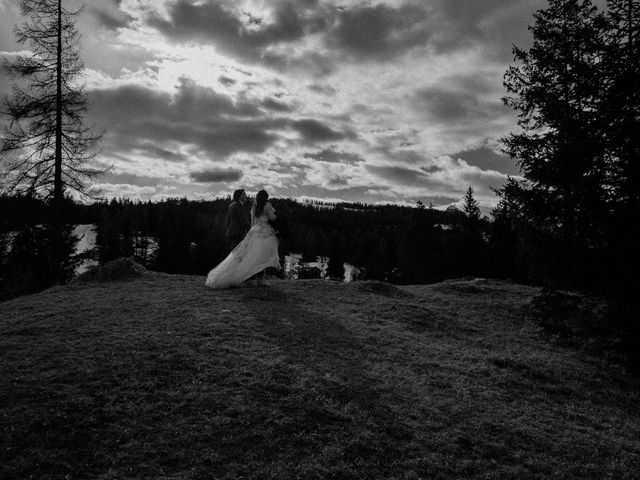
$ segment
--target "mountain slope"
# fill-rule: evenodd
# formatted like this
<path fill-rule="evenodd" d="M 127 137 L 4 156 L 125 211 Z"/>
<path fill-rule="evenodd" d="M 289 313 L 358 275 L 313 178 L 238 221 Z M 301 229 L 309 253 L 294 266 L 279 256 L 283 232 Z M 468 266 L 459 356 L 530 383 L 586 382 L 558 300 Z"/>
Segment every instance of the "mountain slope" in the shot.
<path fill-rule="evenodd" d="M 583 353 L 555 345 L 535 325 L 522 318 L 520 308 L 537 290 L 504 282 L 482 280 L 450 281 L 435 285 L 397 288 L 380 282 L 279 281 L 266 288 L 249 287 L 223 291 L 206 290 L 203 277 L 143 273 L 130 280 L 114 282 L 80 282 L 0 304 L 0 422 L 2 437 L 0 468 L 1 478 L 172 478 L 274 478 L 505 478 L 635 478 L 640 470 L 640 396 L 637 381 Z"/>

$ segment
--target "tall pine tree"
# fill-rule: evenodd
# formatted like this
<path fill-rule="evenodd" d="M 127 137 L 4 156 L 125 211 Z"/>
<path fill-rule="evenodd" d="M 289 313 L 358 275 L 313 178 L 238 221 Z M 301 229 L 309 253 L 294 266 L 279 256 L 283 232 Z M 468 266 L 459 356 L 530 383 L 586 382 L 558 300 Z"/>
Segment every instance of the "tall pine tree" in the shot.
<path fill-rule="evenodd" d="M 533 46 L 527 51 L 515 46 L 514 53 L 517 64 L 507 70 L 504 83 L 508 93 L 504 102 L 519 112 L 520 132 L 511 134 L 503 140 L 506 152 L 518 161 L 526 182 L 510 186 L 509 193 L 518 197 L 517 202 L 523 210 L 521 214 L 536 228 L 557 239 L 564 252 L 560 257 L 567 259 L 566 269 L 571 270 L 581 264 L 579 253 L 602 242 L 602 225 L 607 214 L 607 195 L 606 166 L 602 134 L 603 128 L 601 112 L 604 83 L 601 62 L 606 49 L 603 36 L 604 16 L 587 0 L 549 0 L 549 8 L 536 12 L 534 25 L 530 27 L 534 37 Z"/>
<path fill-rule="evenodd" d="M 82 85 L 78 81 L 84 67 L 79 55 L 79 36 L 75 22 L 80 11 L 70 11 L 63 7 L 62 0 L 21 0 L 21 13 L 30 20 L 16 30 L 17 41 L 31 49 L 30 56 L 18 56 L 15 61 L 7 63 L 6 71 L 14 81 L 12 95 L 4 101 L 3 113 L 8 117 L 9 125 L 0 142 L 0 154 L 8 190 L 45 198 L 51 201 L 52 254 L 54 264 L 64 264 L 63 246 L 67 240 L 64 233 L 63 206 L 65 194 L 74 191 L 88 196 L 87 181 L 101 172 L 88 166 L 96 151 L 99 136 L 92 135 L 84 120 L 87 104 Z"/>

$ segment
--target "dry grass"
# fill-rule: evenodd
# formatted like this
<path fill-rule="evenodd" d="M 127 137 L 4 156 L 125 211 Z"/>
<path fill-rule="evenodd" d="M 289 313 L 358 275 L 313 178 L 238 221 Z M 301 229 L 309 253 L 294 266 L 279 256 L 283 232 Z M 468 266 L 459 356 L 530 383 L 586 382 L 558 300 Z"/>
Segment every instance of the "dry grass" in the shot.
<path fill-rule="evenodd" d="M 202 277 L 147 274 L 120 282 L 80 282 L 0 304 L 0 479 L 184 479 L 395 479 L 546 479 L 637 478 L 640 467 L 640 384 L 618 369 L 577 350 L 552 344 L 539 328 L 522 317 L 519 309 L 535 292 L 532 288 L 492 281 L 451 281 L 436 285 L 398 288 L 373 281 L 348 285 L 322 281 L 275 282 L 268 288 L 251 287 L 220 292 L 205 289 Z"/>

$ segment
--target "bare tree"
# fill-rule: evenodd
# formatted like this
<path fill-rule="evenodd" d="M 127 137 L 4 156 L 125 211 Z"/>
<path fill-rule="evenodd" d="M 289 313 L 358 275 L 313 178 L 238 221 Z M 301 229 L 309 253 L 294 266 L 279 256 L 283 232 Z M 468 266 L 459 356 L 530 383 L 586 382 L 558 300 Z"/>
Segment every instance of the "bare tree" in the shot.
<path fill-rule="evenodd" d="M 22 14 L 29 18 L 29 22 L 16 29 L 17 42 L 31 47 L 31 56 L 18 56 L 16 60 L 7 62 L 5 68 L 8 74 L 14 81 L 12 95 L 4 100 L 3 113 L 8 117 L 9 123 L 0 145 L 0 156 L 5 162 L 7 187 L 10 191 L 33 194 L 53 201 L 54 210 L 59 211 L 65 191 L 72 190 L 84 195 L 90 195 L 86 182 L 101 172 L 86 165 L 95 155 L 100 136 L 91 134 L 90 128 L 84 125 L 84 113 L 88 106 L 80 79 L 84 66 L 79 55 L 79 34 L 74 22 L 80 11 L 68 11 L 62 5 L 62 0 L 23 0 L 21 4 Z"/>

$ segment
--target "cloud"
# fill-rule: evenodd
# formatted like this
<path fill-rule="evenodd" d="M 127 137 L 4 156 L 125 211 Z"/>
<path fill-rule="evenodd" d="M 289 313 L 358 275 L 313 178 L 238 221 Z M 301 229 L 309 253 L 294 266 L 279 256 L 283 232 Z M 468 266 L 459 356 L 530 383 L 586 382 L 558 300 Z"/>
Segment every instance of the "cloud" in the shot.
<path fill-rule="evenodd" d="M 232 182 L 236 182 L 242 179 L 243 175 L 242 171 L 234 169 L 222 169 L 211 168 L 199 171 L 191 172 L 189 176 L 191 180 L 200 183 L 211 183 Z"/>
<path fill-rule="evenodd" d="M 292 121 L 291 124 L 302 136 L 305 140 L 312 143 L 315 142 L 342 140 L 353 136 L 353 132 L 339 132 L 334 130 L 317 120 L 311 119 L 304 119 Z"/>
<path fill-rule="evenodd" d="M 89 9 L 90 14 L 95 18 L 98 23 L 107 29 L 112 30 L 125 27 L 134 19 L 118 8 L 118 5 L 110 4 L 110 2 L 101 2 L 98 6 L 92 5 Z"/>
<path fill-rule="evenodd" d="M 281 43 L 289 43 L 300 39 L 306 35 L 323 27 L 322 16 L 301 16 L 295 2 L 284 1 L 277 3 L 272 15 L 272 21 L 268 22 L 261 18 L 254 17 L 233 6 L 222 2 L 211 2 L 197 3 L 187 0 L 179 0 L 169 7 L 168 19 L 154 13 L 148 17 L 147 23 L 168 37 L 180 41 L 203 41 L 213 43 L 225 54 L 255 62 L 261 60 L 269 46 Z M 313 6 L 313 2 L 306 2 L 309 6 Z M 244 22 L 240 16 L 248 17 Z"/>
<path fill-rule="evenodd" d="M 444 87 L 435 86 L 420 89 L 416 92 L 414 106 L 417 110 L 424 110 L 433 121 L 450 124 L 455 123 L 474 123 L 479 125 L 481 121 L 488 120 L 492 121 L 505 116 L 511 111 L 497 99 L 485 99 L 475 92 L 461 89 L 455 90 L 450 86 Z"/>
<path fill-rule="evenodd" d="M 164 198 L 175 195 L 176 186 L 142 186 L 134 184 L 98 183 L 93 185 L 94 188 L 99 191 L 101 196 L 105 198 L 120 197 L 134 198 L 157 199 Z"/>
<path fill-rule="evenodd" d="M 318 153 L 308 153 L 304 154 L 304 158 L 308 158 L 323 162 L 334 163 L 339 163 L 355 165 L 365 161 L 360 155 L 354 153 L 342 152 L 335 150 L 335 147 L 331 147 L 317 152 Z"/>
<path fill-rule="evenodd" d="M 470 165 L 475 166 L 483 170 L 491 170 L 511 175 L 519 175 L 520 171 L 514 160 L 505 155 L 499 154 L 489 147 L 482 146 L 477 148 L 452 154 L 451 157 L 456 158 L 460 158 Z"/>
<path fill-rule="evenodd" d="M 409 201 L 432 199 L 436 204 L 456 198 L 471 184 L 485 205 L 489 202 L 489 186 L 503 181 L 504 174 L 515 172 L 513 162 L 499 154 L 494 142 L 515 126 L 516 115 L 501 104 L 501 77 L 511 59 L 511 43 L 526 46 L 530 36 L 526 27 L 535 9 L 546 5 L 546 0 L 321 0 L 106 0 L 91 3 L 79 21 L 83 37 L 83 55 L 91 70 L 87 88 L 92 106 L 88 113 L 99 128 L 106 128 L 102 160 L 114 162 L 120 171 L 142 175 L 151 171 L 185 194 L 199 195 L 213 182 L 214 190 L 239 174 L 246 185 L 265 183 L 293 196 L 325 197 L 367 201 Z M 11 23 L 0 17 L 0 49 L 12 55 Z M 155 187 L 147 179 L 113 178 L 103 183 Z M 4 90 L 4 79 L 0 74 L 0 90 Z"/>
<path fill-rule="evenodd" d="M 223 75 L 218 78 L 219 83 L 220 83 L 228 87 L 229 86 L 231 86 L 237 83 L 237 81 L 236 80 L 229 77 Z"/>
<path fill-rule="evenodd" d="M 295 109 L 291 105 L 281 102 L 271 98 L 267 98 L 261 102 L 261 105 L 269 110 L 280 112 L 291 112 Z"/>
<path fill-rule="evenodd" d="M 185 162 L 187 159 L 186 155 L 180 152 L 177 152 L 173 150 L 149 143 L 141 143 L 136 146 L 137 150 L 142 154 L 148 157 L 157 158 L 171 162 Z"/>
<path fill-rule="evenodd" d="M 434 182 L 429 174 L 423 171 L 405 167 L 397 166 L 380 166 L 368 165 L 364 168 L 375 176 L 397 185 L 427 187 L 439 182 Z"/>
<path fill-rule="evenodd" d="M 155 90 L 138 85 L 123 85 L 113 88 L 88 91 L 97 124 L 106 129 L 107 133 L 105 140 L 109 141 L 112 147 L 127 149 L 137 148 L 150 151 L 149 145 L 154 145 L 160 157 L 172 157 L 162 150 L 162 145 L 167 142 L 190 144 L 215 156 L 224 157 L 236 152 L 263 152 L 279 137 L 269 131 L 275 125 L 264 119 L 258 106 L 247 101 L 235 102 L 229 97 L 198 85 L 188 79 L 182 79 L 174 94 Z M 168 158 L 177 161 L 178 157 Z"/>
<path fill-rule="evenodd" d="M 328 96 L 334 96 L 337 94 L 337 90 L 330 85 L 314 83 L 307 86 L 308 89 L 313 92 L 322 94 Z"/>
<path fill-rule="evenodd" d="M 396 57 L 418 45 L 426 45 L 431 37 L 431 30 L 427 25 L 428 13 L 425 7 L 417 3 L 406 3 L 396 8 L 381 4 L 372 6 L 368 5 L 360 5 L 353 8 L 345 8 L 340 11 L 335 25 L 325 38 L 326 44 L 333 49 L 339 50 L 359 59 L 370 59 L 383 60 Z"/>

